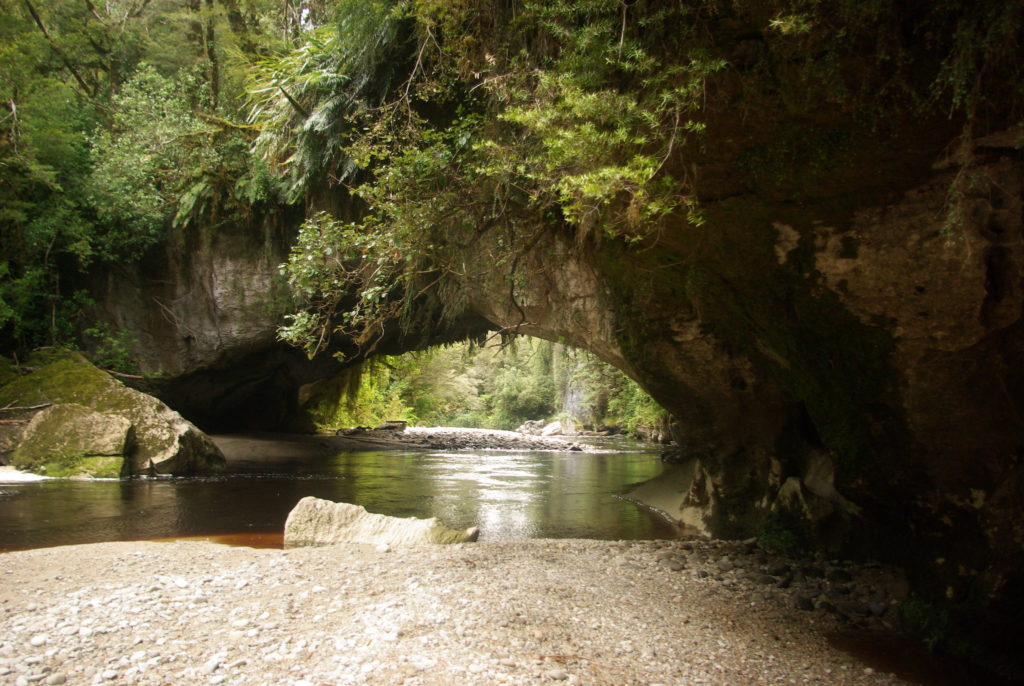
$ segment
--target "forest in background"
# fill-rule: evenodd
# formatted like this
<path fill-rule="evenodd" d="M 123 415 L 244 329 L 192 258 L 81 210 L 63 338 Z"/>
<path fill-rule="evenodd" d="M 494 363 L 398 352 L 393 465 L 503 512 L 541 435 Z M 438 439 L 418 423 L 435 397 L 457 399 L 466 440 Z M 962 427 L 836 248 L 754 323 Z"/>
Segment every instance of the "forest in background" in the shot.
<path fill-rule="evenodd" d="M 479 347 L 470 343 L 438 347 L 397 357 L 378 357 L 351 371 L 349 377 L 340 379 L 326 399 L 312 408 L 312 417 L 321 430 L 353 426 L 375 426 L 387 420 L 403 419 L 415 425 L 454 426 L 513 430 L 528 420 L 560 420 L 588 430 L 622 433 L 650 439 L 664 437 L 669 417 L 635 382 L 588 352 L 536 338 L 520 337 L 508 345 Z"/>
<path fill-rule="evenodd" d="M 299 45 L 316 9 L 327 4 L 261 0 L 0 0 L 0 267 L 0 342 L 7 353 L 45 345 L 78 346 L 84 331 L 125 344 L 125 334 L 82 320 L 91 295 L 77 286 L 84 272 L 139 259 L 146 251 L 167 240 L 174 229 L 196 225 L 208 231 L 285 203 L 280 182 L 251 146 L 257 132 L 247 120 L 250 104 L 247 83 L 260 60 Z"/>
<path fill-rule="evenodd" d="M 469 4 L 353 2 L 349 0 L 0 0 L 0 286 L 0 338 L 6 351 L 18 353 L 40 346 L 80 347 L 85 339 L 98 365 L 122 372 L 138 372 L 132 358 L 135 334 L 86 319 L 91 294 L 77 286 L 80 275 L 108 264 L 136 260 L 180 230 L 198 227 L 204 232 L 288 205 L 308 203 L 309 192 L 327 178 L 352 180 L 356 173 L 352 143 L 380 145 L 383 129 L 353 137 L 352 124 L 375 117 L 392 127 L 393 109 L 381 104 L 396 86 L 393 74 L 367 72 L 381 52 L 416 43 L 401 33 L 418 20 L 427 36 L 469 9 Z M 522 339 L 518 345 L 479 349 L 463 344 L 360 365 L 338 389 L 347 400 L 327 402 L 316 414 L 321 425 L 371 424 L 395 416 L 426 423 L 512 429 L 528 419 L 571 417 L 588 426 L 635 432 L 665 421 L 664 414 L 632 381 L 591 355 L 547 342 Z M 378 244 L 372 226 L 359 236 L 345 236 L 337 250 L 354 243 L 363 258 L 393 259 L 390 237 Z M 293 332 L 303 324 L 301 311 L 282 334 L 301 344 Z M 293 262 L 288 275 L 301 296 L 304 286 Z M 312 252 L 304 227 L 296 254 Z M 455 78 L 435 64 L 432 78 Z M 609 3 L 594 2 L 589 10 L 600 11 Z M 436 89 L 440 80 L 416 85 Z M 478 135 L 463 125 L 462 135 Z M 423 103 L 437 97 L 420 93 Z M 364 294 L 365 309 L 375 309 Z"/>
<path fill-rule="evenodd" d="M 314 353 L 339 333 L 370 353 L 388 321 L 409 329 L 440 320 L 465 306 L 459 259 L 485 230 L 505 232 L 495 262 L 510 273 L 509 291 L 514 302 L 521 258 L 537 237 L 553 230 L 573 235 L 580 250 L 604 242 L 629 248 L 660 234 L 671 219 L 701 232 L 704 222 L 690 161 L 709 145 L 706 116 L 711 84 L 747 73 L 756 87 L 746 102 L 797 92 L 808 82 L 830 84 L 824 99 L 862 108 L 870 126 L 881 126 L 887 113 L 869 104 L 892 101 L 912 112 L 942 104 L 966 115 L 968 126 L 989 105 L 980 75 L 1017 74 L 1019 7 L 1013 3 L 936 3 L 920 13 L 899 3 L 783 1 L 748 6 L 716 0 L 669 3 L 548 0 L 0 0 L 0 344 L 15 353 L 49 344 L 108 351 L 106 363 L 131 371 L 132 334 L 84 318 L 91 298 L 78 277 L 112 264 L 131 263 L 187 228 L 203 234 L 290 206 L 302 206 L 307 215 L 283 274 L 296 298 L 293 316 L 280 332 L 282 339 Z M 755 53 L 731 64 L 708 24 L 718 19 L 757 26 Z M 893 65 L 886 82 L 853 86 L 843 56 L 860 53 L 865 36 L 878 39 L 871 59 Z M 503 390 L 479 391 L 491 404 L 465 410 L 494 425 L 507 425 L 523 413 L 496 402 Z M 924 36 L 932 70 L 923 77 L 910 69 L 918 49 L 905 28 Z M 351 217 L 321 212 L 340 196 L 351 201 Z M 1018 97 L 1021 79 L 1001 80 Z M 406 402 L 414 415 L 428 417 L 431 411 Z"/>

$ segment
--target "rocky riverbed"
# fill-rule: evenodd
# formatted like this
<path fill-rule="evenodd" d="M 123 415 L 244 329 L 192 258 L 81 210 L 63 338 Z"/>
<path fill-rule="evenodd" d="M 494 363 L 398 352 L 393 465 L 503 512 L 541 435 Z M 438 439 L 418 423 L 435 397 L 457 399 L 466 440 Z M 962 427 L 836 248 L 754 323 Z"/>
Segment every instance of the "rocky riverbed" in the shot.
<path fill-rule="evenodd" d="M 879 628 L 893 621 L 896 603 L 905 591 L 898 574 L 879 566 L 853 566 L 824 559 L 793 561 L 768 555 L 752 544 L 693 540 L 630 542 L 567 540 L 527 540 L 387 550 L 358 545 L 284 550 L 237 548 L 202 542 L 119 542 L 0 554 L 0 684 L 88 684 L 410 684 L 896 684 L 905 681 L 878 671 L 830 645 L 827 633 L 855 625 Z"/>
<path fill-rule="evenodd" d="M 410 427 L 400 432 L 394 432 L 394 439 L 411 446 L 417 446 L 440 450 L 512 450 L 563 451 L 573 449 L 579 450 L 580 446 L 574 442 L 554 437 L 544 437 L 511 431 L 446 427 Z"/>
<path fill-rule="evenodd" d="M 350 451 L 389 450 L 438 450 L 442 451 L 471 450 L 560 451 L 585 449 L 573 441 L 560 438 L 528 435 L 512 431 L 447 427 L 409 427 L 402 430 L 380 429 L 359 429 L 336 435 L 270 434 L 216 435 L 210 437 L 229 461 L 259 461 L 287 456 L 307 459 Z"/>

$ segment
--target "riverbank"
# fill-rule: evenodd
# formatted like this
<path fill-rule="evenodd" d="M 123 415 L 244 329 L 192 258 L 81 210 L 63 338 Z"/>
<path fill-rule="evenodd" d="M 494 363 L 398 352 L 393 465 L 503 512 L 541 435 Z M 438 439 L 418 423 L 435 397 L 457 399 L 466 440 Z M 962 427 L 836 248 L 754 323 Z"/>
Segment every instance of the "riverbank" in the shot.
<path fill-rule="evenodd" d="M 402 431 L 372 429 L 346 435 L 296 434 L 238 434 L 209 435 L 211 439 L 229 462 L 254 463 L 279 461 L 283 459 L 314 459 L 344 452 L 360 452 L 382 450 L 491 450 L 564 452 L 582 450 L 581 445 L 575 441 L 561 438 L 532 436 L 512 431 L 448 427 L 409 427 Z M 39 480 L 47 477 L 19 471 L 11 467 L 0 465 L 0 481 L 10 482 Z"/>
<path fill-rule="evenodd" d="M 613 542 L 582 540 L 523 540 L 448 547 L 425 547 L 385 551 L 355 545 L 282 551 L 227 547 L 204 542 L 132 542 L 51 548 L 0 554 L 0 682 L 15 684 L 138 684 L 197 683 L 310 685 L 315 684 L 758 684 L 781 683 L 880 684 L 907 683 L 829 645 L 827 634 L 851 625 L 826 608 L 800 609 L 779 574 L 803 573 L 801 565 L 770 569 L 771 560 L 750 544 L 702 541 Z M 881 574 L 879 567 L 852 571 L 820 561 L 822 591 L 857 588 L 860 573 Z"/>
<path fill-rule="evenodd" d="M 448 427 L 408 427 L 403 431 L 371 429 L 343 435 L 263 434 L 229 435 L 212 435 L 211 438 L 229 461 L 245 461 L 278 460 L 286 457 L 297 459 L 323 457 L 343 452 L 356 452 L 378 450 L 498 450 L 563 452 L 580 449 L 575 442 L 565 439 L 527 435 L 512 431 Z"/>

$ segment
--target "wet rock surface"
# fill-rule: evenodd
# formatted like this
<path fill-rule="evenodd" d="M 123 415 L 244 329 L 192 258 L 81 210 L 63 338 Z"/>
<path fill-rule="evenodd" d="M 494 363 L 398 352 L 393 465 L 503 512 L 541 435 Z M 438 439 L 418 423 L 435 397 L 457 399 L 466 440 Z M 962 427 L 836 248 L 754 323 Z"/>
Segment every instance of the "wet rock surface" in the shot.
<path fill-rule="evenodd" d="M 126 542 L 25 551 L 0 555 L 0 682 L 15 684 L 183 683 L 282 684 L 535 684 L 539 683 L 690 684 L 786 683 L 887 684 L 906 683 L 830 646 L 827 632 L 850 626 L 883 627 L 891 622 L 902 587 L 899 576 L 880 566 L 856 566 L 824 559 L 787 561 L 747 544 L 691 540 L 636 542 L 525 540 L 508 542 L 384 550 L 355 544 L 284 551 L 225 547 L 203 542 Z"/>

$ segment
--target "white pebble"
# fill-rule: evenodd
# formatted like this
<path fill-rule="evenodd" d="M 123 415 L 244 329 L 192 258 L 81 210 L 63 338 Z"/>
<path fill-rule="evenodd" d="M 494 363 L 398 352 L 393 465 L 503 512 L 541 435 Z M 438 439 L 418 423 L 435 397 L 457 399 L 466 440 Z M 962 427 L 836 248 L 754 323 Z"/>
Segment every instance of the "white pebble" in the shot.
<path fill-rule="evenodd" d="M 30 644 L 35 647 L 41 646 L 47 643 L 47 636 L 44 634 L 37 634 L 30 639 Z"/>

